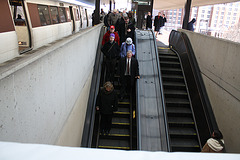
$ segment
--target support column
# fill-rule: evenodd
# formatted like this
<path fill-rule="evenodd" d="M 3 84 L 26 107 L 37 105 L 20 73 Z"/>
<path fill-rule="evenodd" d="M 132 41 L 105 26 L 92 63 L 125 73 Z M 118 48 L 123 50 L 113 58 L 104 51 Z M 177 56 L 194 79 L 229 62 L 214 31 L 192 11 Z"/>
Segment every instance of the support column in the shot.
<path fill-rule="evenodd" d="M 192 0 L 187 0 L 185 6 L 185 12 L 183 22 L 182 29 L 187 29 L 187 25 L 189 21 L 189 17 L 191 8 L 191 4 Z"/>
<path fill-rule="evenodd" d="M 116 4 L 115 0 L 114 0 L 114 4 L 113 9 L 115 9 L 115 4 Z"/>
<path fill-rule="evenodd" d="M 96 25 L 100 23 L 100 0 L 96 0 L 95 2 L 95 6 L 94 17 L 94 25 Z"/>
<path fill-rule="evenodd" d="M 112 11 L 112 0 L 109 0 L 110 7 L 109 10 Z"/>

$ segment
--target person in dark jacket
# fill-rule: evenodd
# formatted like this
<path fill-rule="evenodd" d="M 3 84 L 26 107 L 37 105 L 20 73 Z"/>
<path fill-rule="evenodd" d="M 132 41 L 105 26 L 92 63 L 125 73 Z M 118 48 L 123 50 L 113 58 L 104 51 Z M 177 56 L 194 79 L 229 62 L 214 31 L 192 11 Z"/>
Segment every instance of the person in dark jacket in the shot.
<path fill-rule="evenodd" d="M 133 51 L 129 50 L 126 57 L 120 59 L 118 68 L 120 77 L 121 87 L 120 93 L 121 99 L 123 99 L 126 93 L 131 91 L 131 89 L 134 89 L 135 84 L 135 80 L 140 78 L 139 73 L 139 67 L 137 59 L 136 60 L 133 56 L 132 58 L 132 52 Z"/>
<path fill-rule="evenodd" d="M 196 21 L 196 19 L 194 18 L 188 23 L 187 28 L 187 30 L 194 31 L 194 27 L 193 26 Z"/>
<path fill-rule="evenodd" d="M 146 22 L 146 29 L 152 29 L 152 17 L 151 12 L 148 12 L 148 14 Z"/>
<path fill-rule="evenodd" d="M 113 112 L 116 111 L 117 111 L 118 105 L 118 99 L 117 94 L 111 82 L 106 82 L 102 88 L 101 86 L 99 93 L 97 97 L 97 101 L 96 106 L 97 104 L 96 110 L 99 110 L 101 115 L 100 128 L 101 134 L 103 135 L 107 135 L 110 133 L 112 121 Z"/>
<path fill-rule="evenodd" d="M 104 24 L 107 28 L 108 31 L 110 26 L 108 23 L 108 19 L 110 13 L 111 13 L 110 10 L 106 16 L 104 16 Z"/>
<path fill-rule="evenodd" d="M 106 65 L 106 80 L 113 82 L 114 81 L 114 77 L 115 69 L 117 58 L 121 57 L 120 56 L 120 49 L 118 43 L 114 41 L 115 37 L 115 34 L 111 33 L 110 36 L 110 40 L 106 43 L 104 45 L 102 49 L 101 50 L 106 57 L 105 61 Z"/>
<path fill-rule="evenodd" d="M 218 130 L 214 130 L 212 134 L 212 137 L 211 138 L 207 140 L 206 144 L 204 145 L 202 150 L 201 152 L 219 153 L 221 153 L 225 152 L 225 149 L 223 137 L 222 133 Z"/>
<path fill-rule="evenodd" d="M 157 35 L 160 29 L 163 19 L 162 15 L 161 17 L 161 11 L 160 13 L 159 11 L 157 16 L 155 16 L 154 22 L 155 30 L 154 28 L 156 39 L 157 37 Z"/>
<path fill-rule="evenodd" d="M 159 34 L 162 34 L 162 30 L 165 25 L 165 24 L 167 21 L 165 15 L 166 14 L 163 14 L 162 19 L 162 21 L 160 21 L 160 27 Z"/>
<path fill-rule="evenodd" d="M 119 28 L 120 44 L 121 44 L 126 41 L 126 40 L 129 36 L 133 41 L 134 43 L 134 35 L 135 29 L 134 25 L 130 22 L 128 16 L 126 15 L 125 14 L 124 19 L 125 23 L 118 24 L 120 25 Z"/>

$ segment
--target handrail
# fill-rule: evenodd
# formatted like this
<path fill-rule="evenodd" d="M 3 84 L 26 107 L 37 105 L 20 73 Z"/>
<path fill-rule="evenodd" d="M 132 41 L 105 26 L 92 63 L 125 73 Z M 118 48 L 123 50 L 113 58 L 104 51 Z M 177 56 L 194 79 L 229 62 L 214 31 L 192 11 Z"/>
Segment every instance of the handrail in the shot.
<path fill-rule="evenodd" d="M 212 131 L 216 129 L 218 129 L 218 125 L 217 125 L 211 105 L 210 101 L 209 100 L 208 96 L 204 96 L 207 95 L 207 92 L 205 87 L 204 84 L 199 66 L 198 64 L 193 50 L 189 39 L 185 33 L 181 32 L 181 34 L 185 42 L 187 47 L 188 53 L 190 53 L 189 56 L 190 61 L 194 67 L 194 70 L 193 70 L 196 77 L 197 82 L 199 86 L 199 90 L 201 90 L 201 94 L 200 96 L 204 99 L 203 104 L 204 102 L 204 106 L 207 111 L 208 112 L 204 112 L 209 115 L 206 117 L 210 118 L 210 126 Z M 214 116 L 211 116 L 212 115 Z"/>
<path fill-rule="evenodd" d="M 211 135 L 213 129 L 218 129 L 218 128 L 212 109 L 210 102 L 208 98 L 207 94 L 197 62 L 190 42 L 187 36 L 183 33 L 176 31 L 173 30 L 170 35 L 169 39 L 169 43 L 170 47 L 176 51 L 181 59 L 184 72 L 186 79 L 187 79 L 188 87 L 190 94 L 190 95 L 194 95 L 194 98 L 190 96 L 193 104 L 194 117 L 195 115 L 197 126 L 198 124 L 199 134 L 202 147 L 206 141 Z"/>
<path fill-rule="evenodd" d="M 158 49 L 157 47 L 155 35 L 153 30 L 151 30 L 152 34 L 154 38 L 153 37 L 154 41 L 154 44 L 156 57 L 158 69 L 159 81 L 161 93 L 162 103 L 163 112 L 164 116 L 165 127 L 166 133 L 167 146 L 167 150 L 170 151 L 170 142 L 169 135 L 168 124 L 167 126 L 168 122 L 167 120 L 166 105 L 164 95 L 163 83 L 161 75 L 161 69 L 159 60 Z"/>
<path fill-rule="evenodd" d="M 88 102 L 86 115 L 83 133 L 81 145 L 83 147 L 91 147 L 92 143 L 93 132 L 94 128 L 95 115 L 96 111 L 95 108 L 96 104 L 96 100 L 99 88 L 101 73 L 101 65 L 103 61 L 103 56 L 101 53 L 101 44 L 103 36 L 105 31 L 104 27 L 102 27 L 100 33 L 98 46 L 96 56 L 94 67 L 93 75 L 92 80 L 89 96 Z"/>
<path fill-rule="evenodd" d="M 142 149 L 141 145 L 142 147 L 141 137 L 140 139 L 141 135 L 140 136 L 141 132 L 141 128 L 140 117 L 141 115 L 139 113 L 140 110 L 139 105 L 139 80 L 137 80 L 136 83 L 136 115 L 137 115 L 136 117 L 136 121 L 137 125 L 136 123 L 137 128 L 136 126 L 137 130 L 137 150 L 141 150 Z M 136 30 L 135 33 L 135 47 L 136 45 L 135 49 L 135 53 L 139 52 L 138 51 L 137 48 L 138 42 L 137 44 L 138 40 L 137 42 Z M 136 53 L 135 58 L 138 59 L 138 54 L 137 55 Z"/>

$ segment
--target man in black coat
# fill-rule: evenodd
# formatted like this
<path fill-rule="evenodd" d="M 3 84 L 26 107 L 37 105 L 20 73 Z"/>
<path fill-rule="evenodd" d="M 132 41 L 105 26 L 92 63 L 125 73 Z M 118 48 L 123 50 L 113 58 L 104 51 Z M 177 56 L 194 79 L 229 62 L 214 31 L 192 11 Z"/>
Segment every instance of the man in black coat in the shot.
<path fill-rule="evenodd" d="M 126 40 L 129 36 L 134 42 L 134 36 L 135 28 L 133 24 L 129 21 L 129 17 L 125 14 L 123 18 L 124 18 L 125 23 L 119 23 L 118 31 L 120 39 L 120 44 L 121 44 L 126 41 Z"/>
<path fill-rule="evenodd" d="M 126 93 L 131 91 L 131 89 L 135 89 L 135 80 L 140 78 L 139 73 L 139 67 L 137 59 L 136 60 L 133 56 L 132 58 L 132 52 L 133 51 L 129 50 L 126 57 L 120 59 L 118 68 L 120 77 L 121 86 L 120 95 L 122 100 L 123 98 Z"/>
<path fill-rule="evenodd" d="M 157 16 L 155 16 L 154 23 L 155 29 L 153 30 L 157 33 L 155 33 L 156 39 L 157 37 L 157 35 L 160 29 L 161 25 L 163 21 L 163 17 L 161 15 L 161 11 L 160 13 L 159 11 Z"/>

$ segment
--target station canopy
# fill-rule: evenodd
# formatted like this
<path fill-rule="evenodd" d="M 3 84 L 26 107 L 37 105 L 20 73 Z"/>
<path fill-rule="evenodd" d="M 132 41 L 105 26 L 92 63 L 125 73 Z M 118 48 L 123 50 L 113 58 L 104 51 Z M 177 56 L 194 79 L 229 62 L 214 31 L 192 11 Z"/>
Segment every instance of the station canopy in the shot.
<path fill-rule="evenodd" d="M 152 0 L 154 1 L 153 4 L 153 9 L 158 10 L 166 10 L 173 9 L 184 8 L 185 4 L 187 0 Z M 211 5 L 216 4 L 220 4 L 225 3 L 236 2 L 240 0 L 192 0 L 192 7 L 199 6 Z M 138 0 L 140 1 L 142 0 Z"/>

